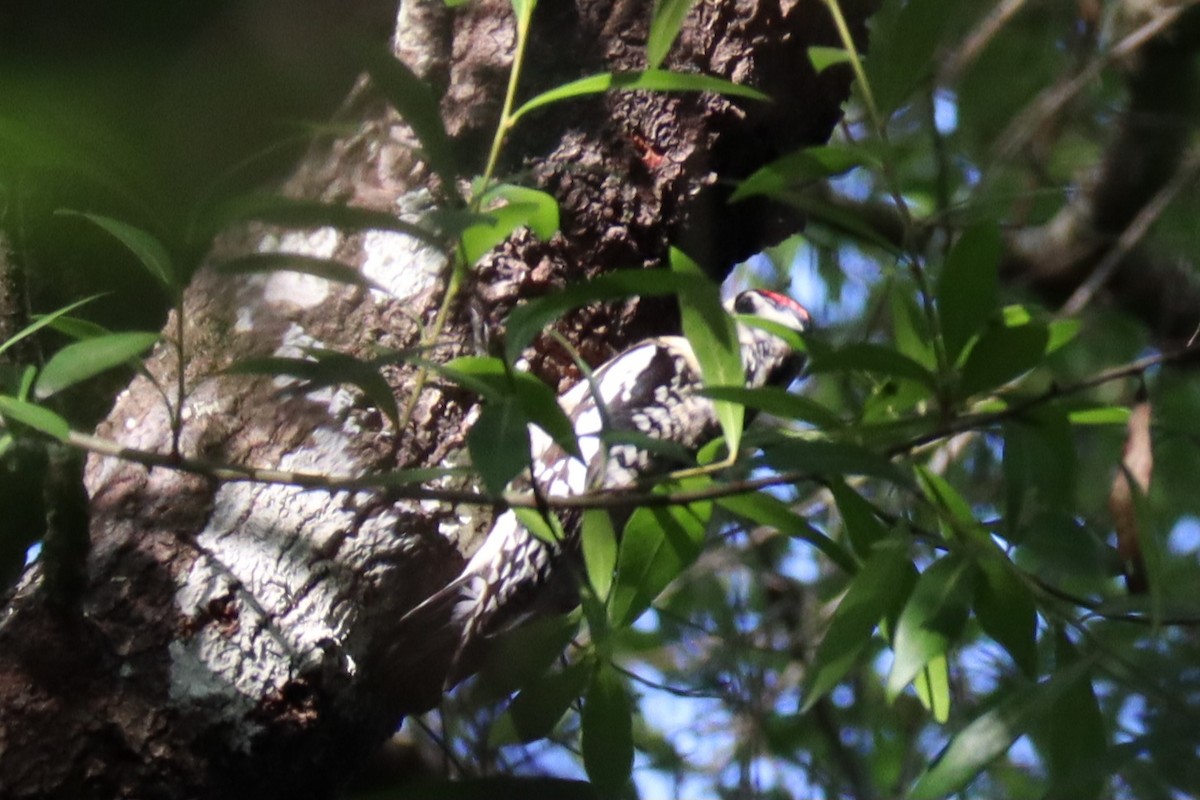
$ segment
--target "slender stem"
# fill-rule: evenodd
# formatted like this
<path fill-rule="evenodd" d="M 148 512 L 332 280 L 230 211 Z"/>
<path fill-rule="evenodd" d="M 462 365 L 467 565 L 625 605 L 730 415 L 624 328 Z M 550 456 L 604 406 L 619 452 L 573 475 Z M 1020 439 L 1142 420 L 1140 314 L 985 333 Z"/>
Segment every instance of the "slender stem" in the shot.
<path fill-rule="evenodd" d="M 514 122 L 512 114 L 528 37 L 530 13 L 519 14 L 516 18 L 516 39 L 514 55 L 501 112 L 483 174 L 469 204 L 470 211 L 479 212 L 494 174 L 505 139 Z M 440 339 L 447 323 L 450 309 L 460 289 L 468 267 L 460 243 L 450 255 L 446 289 L 432 323 L 420 342 L 424 346 L 431 345 Z M 417 403 L 428 380 L 429 368 L 422 365 L 415 375 L 412 388 L 400 416 L 397 431 L 402 435 L 409 425 Z"/>

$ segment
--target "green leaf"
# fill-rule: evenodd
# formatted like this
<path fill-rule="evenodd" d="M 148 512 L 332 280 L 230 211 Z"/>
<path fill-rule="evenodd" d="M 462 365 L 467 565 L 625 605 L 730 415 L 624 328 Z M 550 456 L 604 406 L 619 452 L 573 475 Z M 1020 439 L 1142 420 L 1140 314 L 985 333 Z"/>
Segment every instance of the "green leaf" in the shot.
<path fill-rule="evenodd" d="M 951 17 L 946 0 L 911 0 L 904 4 L 887 4 L 873 17 L 871 51 L 866 63 L 867 76 L 880 112 L 887 118 L 908 98 L 916 87 L 931 76 L 935 61 L 932 57 Z"/>
<path fill-rule="evenodd" d="M 420 78 L 384 48 L 366 48 L 363 52 L 366 67 L 373 83 L 409 126 L 420 142 L 424 159 L 443 182 L 441 191 L 455 199 L 459 198 L 456 179 L 460 172 L 458 157 L 452 142 L 445 129 L 440 113 L 439 100 L 429 83 Z"/>
<path fill-rule="evenodd" d="M 851 54 L 843 48 L 838 47 L 812 46 L 808 49 L 809 60 L 818 74 L 835 65 L 849 63 L 851 59 Z"/>
<path fill-rule="evenodd" d="M 615 797 L 622 794 L 630 779 L 634 754 L 632 735 L 632 704 L 622 678 L 611 665 L 605 664 L 596 670 L 584 702 L 582 717 L 582 747 L 584 764 L 589 780 L 603 797 Z"/>
<path fill-rule="evenodd" d="M 842 480 L 831 480 L 828 486 L 836 502 L 849 538 L 855 552 L 862 558 L 867 558 L 877 543 L 882 541 L 888 536 L 888 531 L 879 520 L 872 505 Z"/>
<path fill-rule="evenodd" d="M 769 97 L 756 89 L 713 76 L 693 73 L 680 73 L 657 69 L 638 72 L 601 73 L 576 80 L 547 91 L 532 98 L 515 111 L 512 116 L 514 122 L 535 109 L 563 100 L 610 91 L 629 91 L 633 90 L 699 92 L 707 91 L 728 96 L 736 96 L 768 102 Z"/>
<path fill-rule="evenodd" d="M 584 562 L 589 582 L 598 599 L 604 601 L 608 596 L 613 582 L 618 553 L 617 538 L 609 512 L 604 509 L 587 509 L 582 513 L 581 536 Z"/>
<path fill-rule="evenodd" d="M 893 701 L 930 661 L 945 654 L 950 646 L 959 636 L 967 620 L 968 608 L 973 596 L 976 568 L 971 562 L 949 555 L 932 564 L 918 579 L 913 591 L 898 620 L 893 645 L 895 656 L 886 684 L 888 700 Z"/>
<path fill-rule="evenodd" d="M 863 149 L 843 145 L 833 144 L 812 146 L 784 156 L 757 170 L 740 183 L 728 202 L 734 203 L 749 197 L 761 195 L 775 196 L 788 190 L 799 188 L 815 181 L 844 174 L 858 166 L 878 164 Z"/>
<path fill-rule="evenodd" d="M 829 627 L 818 646 L 813 662 L 809 670 L 802 713 L 811 709 L 816 702 L 838 684 L 854 664 L 880 622 L 891 608 L 902 606 L 908 598 L 916 579 L 916 572 L 900 542 L 881 542 L 865 560 L 833 614 Z"/>
<path fill-rule="evenodd" d="M 510 398 L 486 402 L 479 417 L 468 434 L 467 443 L 473 464 L 480 473 L 488 490 L 495 494 L 502 493 L 508 482 L 529 466 L 530 446 L 527 418 L 516 401 Z"/>
<path fill-rule="evenodd" d="M 1077 319 L 1061 319 L 1051 321 L 1048 325 L 1048 341 L 1046 347 L 1046 354 L 1052 353 L 1074 340 L 1081 328 L 1083 323 Z"/>
<path fill-rule="evenodd" d="M 896 346 L 900 353 L 915 361 L 929 371 L 936 367 L 936 356 L 931 342 L 932 337 L 926 324 L 926 319 L 918 308 L 912 294 L 904 284 L 894 284 L 889 290 L 893 329 L 893 336 Z"/>
<path fill-rule="evenodd" d="M 676 293 L 682 290 L 689 280 L 685 277 L 666 270 L 625 270 L 606 274 L 588 282 L 569 287 L 561 292 L 533 300 L 515 308 L 508 317 L 505 355 L 510 364 L 518 359 L 523 349 L 548 325 L 567 311 L 592 302 L 622 299 L 631 296 L 657 296 Z"/>
<path fill-rule="evenodd" d="M 542 191 L 528 187 L 511 184 L 499 184 L 490 187 L 481 201 L 486 205 L 497 199 L 503 199 L 509 203 L 528 206 L 532 209 L 525 223 L 538 238 L 544 241 L 549 239 L 560 230 L 560 212 L 558 203 L 554 196 Z"/>
<path fill-rule="evenodd" d="M 1037 366 L 1043 360 L 1048 339 L 1047 329 L 1044 325 L 1033 323 L 1013 327 L 991 325 L 982 333 L 968 353 L 962 369 L 960 388 L 960 396 L 967 397 L 1003 385 Z"/>
<path fill-rule="evenodd" d="M 983 631 L 1001 645 L 1027 677 L 1036 678 L 1038 665 L 1036 639 L 1037 615 L 1035 602 L 1027 586 L 1019 578 L 1003 554 L 998 553 L 992 557 L 979 560 L 980 572 L 974 600 L 975 615 Z"/>
<path fill-rule="evenodd" d="M 1096 406 L 1087 408 L 1079 408 L 1068 411 L 1067 418 L 1071 425 L 1127 425 L 1131 410 L 1126 406 Z"/>
<path fill-rule="evenodd" d="M 711 503 L 695 503 L 687 506 L 668 506 L 642 507 L 634 511 L 626 525 L 619 552 L 616 578 L 609 599 L 610 618 L 617 627 L 631 624 L 679 574 L 699 556 L 711 510 Z M 708 481 L 692 480 L 676 485 L 677 489 L 694 490 L 708 485 Z"/>
<path fill-rule="evenodd" d="M 695 0 L 658 0 L 647 38 L 647 68 L 652 70 L 659 68 L 677 37 L 684 21 Z"/>
<path fill-rule="evenodd" d="M 542 429 L 568 454 L 576 456 L 580 455 L 572 423 L 560 405 L 552 389 L 535 376 L 525 372 L 508 368 L 503 361 L 496 358 L 467 356 L 455 359 L 443 365 L 429 364 L 432 368 L 463 386 L 490 400 L 513 399 L 529 421 Z"/>
<path fill-rule="evenodd" d="M 282 252 L 263 252 L 244 255 L 214 265 L 214 271 L 222 275 L 253 274 L 281 271 L 295 272 L 321 278 L 328 281 L 347 284 L 385 292 L 383 287 L 364 275 L 356 268 L 336 259 Z"/>
<path fill-rule="evenodd" d="M 1045 708 L 1053 704 L 1059 695 L 1086 674 L 1086 667 L 1076 665 L 1059 672 L 1049 680 L 1040 684 L 1008 689 L 997 704 L 974 720 L 958 733 L 914 785 L 908 795 L 909 800 L 937 800 L 961 791 L 990 763 L 1008 750 L 1014 741 L 1027 731 L 1036 716 Z"/>
<path fill-rule="evenodd" d="M 49 323 L 49 327 L 73 339 L 80 340 L 96 338 L 111 333 L 109 329 L 88 320 L 69 316 L 63 316 L 52 319 Z"/>
<path fill-rule="evenodd" d="M 307 394 L 331 386 L 343 384 L 353 385 L 395 425 L 399 425 L 399 410 L 394 392 L 375 364 L 336 351 L 310 347 L 306 351 L 310 358 L 268 357 L 244 359 L 223 370 L 227 374 L 260 374 L 292 377 L 303 382 L 295 391 Z"/>
<path fill-rule="evenodd" d="M 763 447 L 766 463 L 779 470 L 796 471 L 826 476 L 861 475 L 881 478 L 903 485 L 911 484 L 911 480 L 901 469 L 884 457 L 856 445 L 831 441 L 809 440 L 793 438 Z"/>
<path fill-rule="evenodd" d="M 933 505 L 943 511 L 950 517 L 951 525 L 947 526 L 943 523 L 942 527 L 951 535 L 969 529 L 978 529 L 978 523 L 969 504 L 962 496 L 944 477 L 922 465 L 916 465 L 917 477 L 926 496 Z"/>
<path fill-rule="evenodd" d="M 963 232 L 951 251 L 940 276 L 936 289 L 939 319 L 947 355 L 950 363 L 956 363 L 961 352 L 972 336 L 981 330 L 996 309 L 998 292 L 998 266 L 1001 253 L 1000 231 L 994 220 L 974 225 Z"/>
<path fill-rule="evenodd" d="M 834 412 L 809 398 L 792 393 L 780 387 L 711 386 L 700 389 L 700 394 L 715 399 L 725 400 L 764 412 L 785 419 L 795 419 L 804 421 L 826 430 L 843 428 L 845 424 Z"/>
<path fill-rule="evenodd" d="M 0 413 L 8 420 L 13 420 L 61 441 L 65 441 L 69 438 L 70 430 L 69 423 L 62 417 L 48 409 L 12 397 L 0 395 Z"/>
<path fill-rule="evenodd" d="M 1081 800 L 1102 797 L 1110 774 L 1107 761 L 1108 755 L 1107 724 L 1101 711 L 1092 683 L 1086 674 L 1063 688 L 1034 731 L 1034 739 L 1048 767 L 1050 788 L 1046 796 L 1052 798 L 1070 798 Z M 1070 669 L 1081 662 L 1080 656 L 1065 635 L 1060 632 L 1057 638 L 1057 662 L 1060 671 Z"/>
<path fill-rule="evenodd" d="M 508 710 L 516 735 L 516 742 L 527 743 L 549 736 L 558 723 L 587 687 L 592 673 L 592 664 L 586 661 L 570 664 L 561 671 L 543 676 L 521 691 L 512 702 Z M 497 726 L 489 740 L 492 745 L 508 743 L 507 741 L 499 741 L 497 734 L 503 731 L 503 726 Z"/>
<path fill-rule="evenodd" d="M 920 702 L 930 713 L 934 720 L 942 725 L 949 719 L 950 702 L 949 666 L 945 654 L 933 658 L 922 668 L 913 681 L 914 688 Z"/>
<path fill-rule="evenodd" d="M 35 321 L 26 326 L 0 345 L 0 354 L 4 353 L 13 346 L 43 328 L 54 323 L 65 315 L 74 310 L 101 297 L 103 295 L 94 295 L 70 304 L 51 313 L 37 317 Z"/>
<path fill-rule="evenodd" d="M 513 513 L 522 525 L 537 538 L 550 544 L 559 545 L 566 540 L 566 535 L 561 523 L 557 516 L 552 510 L 547 510 L 544 514 L 541 510 L 530 508 L 512 508 Z"/>
<path fill-rule="evenodd" d="M 678 294 L 683 331 L 699 364 L 705 385 L 713 386 L 744 385 L 745 377 L 736 325 L 723 306 L 718 287 L 708 280 L 698 265 L 679 249 L 672 247 L 670 251 L 671 268 L 673 272 L 687 279 L 686 288 Z M 744 421 L 744 410 L 740 405 L 724 400 L 714 400 L 714 407 L 731 457 L 736 456 L 740 442 Z"/>
<path fill-rule="evenodd" d="M 809 373 L 814 374 L 843 371 L 860 371 L 892 378 L 912 380 L 934 391 L 937 386 L 937 378 L 933 373 L 914 360 L 886 346 L 870 343 L 854 343 L 818 354 L 810 351 Z"/>
<path fill-rule="evenodd" d="M 774 528 L 781 534 L 804 541 L 813 546 L 846 572 L 853 573 L 859 569 L 855 559 L 838 544 L 815 528 L 776 497 L 764 492 L 727 496 L 717 500 L 717 504 L 731 513 L 760 525 Z"/>
<path fill-rule="evenodd" d="M 165 246 L 155 237 L 146 231 L 113 218 L 97 214 L 80 212 L 69 210 L 58 210 L 57 214 L 67 216 L 76 216 L 87 220 L 111 235 L 132 252 L 147 272 L 160 284 L 170 297 L 175 298 L 180 293 L 180 288 L 170 255 Z"/>
<path fill-rule="evenodd" d="M 462 230 L 461 235 L 464 256 L 470 265 L 476 263 L 520 227 L 528 227 L 539 239 L 547 240 L 559 230 L 559 208 L 556 200 L 549 194 L 531 188 L 507 184 L 501 184 L 488 190 L 480 200 L 487 209 L 485 217 L 481 217 Z M 493 205 L 498 200 L 504 200 L 502 205 Z"/>
<path fill-rule="evenodd" d="M 579 615 L 556 615 L 541 618 L 500 633 L 491 640 L 477 685 L 486 699 L 507 697 L 518 689 L 531 685 L 534 680 L 543 676 L 559 658 L 579 630 Z"/>
<path fill-rule="evenodd" d="M 436 248 L 444 250 L 444 242 L 440 233 L 403 220 L 394 213 L 336 203 L 277 195 L 254 194 L 235 198 L 221 205 L 209 215 L 211 230 L 221 230 L 233 223 L 253 220 L 293 228 L 308 228 L 331 227 L 341 231 L 354 232 L 370 230 L 389 231 L 408 235 Z"/>
<path fill-rule="evenodd" d="M 108 335 L 71 344 L 54 354 L 40 373 L 35 389 L 35 397 L 43 399 L 78 383 L 129 361 L 153 346 L 159 339 L 159 334 L 144 332 L 126 332 Z"/>

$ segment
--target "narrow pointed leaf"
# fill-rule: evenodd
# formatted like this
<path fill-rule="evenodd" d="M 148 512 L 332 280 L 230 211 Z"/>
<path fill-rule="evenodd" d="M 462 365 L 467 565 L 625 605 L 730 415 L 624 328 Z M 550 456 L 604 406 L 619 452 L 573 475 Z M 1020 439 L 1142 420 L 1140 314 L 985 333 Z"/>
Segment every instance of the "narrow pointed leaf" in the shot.
<path fill-rule="evenodd" d="M 954 364 L 970 338 L 982 328 L 996 309 L 998 289 L 998 267 L 1001 251 L 1001 244 L 998 226 L 994 221 L 978 224 L 968 229 L 961 235 L 951 251 L 940 276 L 936 289 L 939 320 L 948 359 Z"/>
<path fill-rule="evenodd" d="M 582 746 L 584 765 L 590 781 L 603 797 L 615 797 L 620 796 L 630 780 L 634 754 L 632 736 L 632 703 L 622 677 L 610 665 L 603 665 L 596 672 L 585 698 L 582 716 Z"/>
<path fill-rule="evenodd" d="M 807 542 L 848 573 L 853 573 L 859 569 L 855 559 L 840 545 L 816 529 L 777 498 L 764 492 L 723 497 L 717 501 L 718 505 L 732 513 L 758 524 L 774 528 L 781 534 Z"/>
<path fill-rule="evenodd" d="M 745 384 L 745 373 L 742 365 L 739 341 L 735 324 L 721 303 L 718 287 L 710 282 L 696 263 L 678 249 L 671 247 L 671 268 L 674 273 L 689 277 L 686 289 L 679 294 L 679 300 L 683 331 L 699 363 L 705 384 L 712 386 L 732 386 Z M 736 454 L 740 443 L 744 419 L 744 410 L 740 405 L 724 400 L 715 400 L 714 404 L 728 450 L 732 454 Z"/>
<path fill-rule="evenodd" d="M 0 396 L 0 415 L 25 425 L 31 428 L 61 441 L 66 441 L 70 434 L 70 428 L 68 422 L 62 417 L 46 408 L 8 396 Z"/>
<path fill-rule="evenodd" d="M 379 48 L 364 52 L 367 69 L 374 84 L 410 127 L 420 143 L 424 158 L 431 168 L 443 181 L 442 191 L 454 197 L 459 197 L 455 179 L 459 173 L 458 158 L 440 115 L 439 100 L 428 83 L 417 76 L 402 62 L 396 59 L 391 53 Z"/>
<path fill-rule="evenodd" d="M 713 386 L 703 388 L 700 393 L 705 396 L 732 402 L 785 419 L 795 419 L 808 422 L 819 428 L 826 429 L 839 429 L 845 426 L 842 420 L 832 411 L 813 400 L 778 387 Z"/>
<path fill-rule="evenodd" d="M 508 714 L 512 721 L 518 742 L 527 743 L 547 737 L 587 687 L 593 666 L 587 662 L 578 662 L 567 666 L 561 671 L 542 676 L 520 692 L 509 707 Z M 493 737 L 489 740 L 494 745 L 508 742 L 499 742 Z"/>
<path fill-rule="evenodd" d="M 1043 361 L 1048 339 L 1047 329 L 1043 325 L 1031 323 L 1014 327 L 993 324 L 982 333 L 968 353 L 961 373 L 960 394 L 966 397 L 1001 386 L 1034 368 Z"/>
<path fill-rule="evenodd" d="M 339 260 L 292 253 L 272 252 L 247 254 L 219 263 L 213 268 L 217 273 L 229 275 L 242 274 L 252 274 L 282 271 L 295 272 L 321 278 L 328 281 L 353 285 L 380 291 L 386 291 L 383 287 L 364 275 L 356 268 Z"/>
<path fill-rule="evenodd" d="M 930 661 L 945 654 L 953 642 L 957 640 L 966 622 L 974 588 L 975 566 L 969 562 L 953 556 L 947 556 L 931 565 L 920 577 L 898 620 L 893 645 L 895 655 L 886 686 L 889 700 L 894 700 Z"/>
<path fill-rule="evenodd" d="M 657 69 L 666 57 L 680 30 L 685 19 L 695 0 L 658 0 L 647 38 L 647 50 L 646 63 L 648 69 Z"/>
<path fill-rule="evenodd" d="M 26 326 L 0 345 L 0 355 L 16 344 L 45 327 L 52 325 L 63 316 L 80 307 L 97 299 L 103 295 L 94 295 L 75 302 L 48 314 L 39 316 L 35 321 Z"/>
<path fill-rule="evenodd" d="M 609 512 L 604 509 L 588 509 L 583 512 L 581 530 L 582 548 L 586 572 L 590 584 L 598 599 L 604 601 L 608 596 L 613 582 L 618 552 L 617 539 Z"/>
<path fill-rule="evenodd" d="M 740 183 L 728 202 L 734 203 L 749 197 L 761 195 L 774 196 L 786 191 L 797 189 L 816 181 L 844 174 L 857 167 L 875 162 L 865 152 L 857 148 L 834 144 L 809 147 L 782 157 L 757 170 Z"/>
<path fill-rule="evenodd" d="M 35 396 L 43 399 L 87 379 L 128 362 L 154 345 L 159 339 L 159 334 L 144 332 L 127 332 L 108 335 L 71 344 L 56 353 L 42 370 L 35 387 Z"/>
<path fill-rule="evenodd" d="M 822 697 L 835 687 L 850 670 L 880 623 L 892 608 L 902 606 L 908 598 L 917 577 L 903 547 L 893 543 L 880 543 L 865 560 L 839 604 L 819 645 L 808 675 L 802 712 L 809 710 Z"/>
<path fill-rule="evenodd" d="M 633 90 L 698 92 L 707 91 L 722 95 L 743 97 L 763 101 L 769 100 L 768 96 L 753 88 L 713 76 L 694 73 L 680 73 L 657 69 L 638 72 L 601 73 L 576 80 L 547 91 L 532 98 L 514 112 L 513 121 L 519 119 L 535 109 L 563 100 L 610 91 L 629 91 Z"/>
<path fill-rule="evenodd" d="M 57 212 L 62 215 L 77 216 L 89 221 L 115 238 L 131 251 L 143 267 L 163 288 L 169 296 L 175 297 L 180 290 L 178 279 L 170 256 L 165 246 L 154 236 L 146 231 L 113 218 L 97 214 L 64 210 Z"/>
<path fill-rule="evenodd" d="M 625 270 L 604 275 L 591 281 L 570 287 L 561 292 L 534 300 L 519 306 L 511 312 L 507 321 L 506 358 L 511 363 L 516 361 L 525 347 L 548 325 L 567 311 L 594 302 L 621 299 L 635 295 L 644 296 L 657 296 L 679 292 L 688 282 L 687 277 L 664 270 Z"/>
<path fill-rule="evenodd" d="M 962 790 L 994 760 L 1007 751 L 1016 739 L 1027 732 L 1037 715 L 1056 701 L 1058 696 L 1086 674 L 1086 664 L 1082 662 L 1057 673 L 1050 680 L 1034 685 L 1007 690 L 1005 695 L 997 704 L 974 720 L 958 733 L 914 785 L 908 795 L 909 800 L 939 800 Z"/>
<path fill-rule="evenodd" d="M 473 465 L 478 469 L 489 491 L 496 494 L 502 492 L 509 481 L 520 473 L 529 465 L 530 442 L 528 428 L 528 420 L 514 400 L 507 398 L 486 403 L 467 437 L 467 442 Z"/>
<path fill-rule="evenodd" d="M 875 545 L 887 537 L 888 531 L 879 520 L 872 505 L 842 480 L 832 480 L 828 486 L 836 502 L 849 538 L 855 552 L 865 559 L 872 551 Z"/>

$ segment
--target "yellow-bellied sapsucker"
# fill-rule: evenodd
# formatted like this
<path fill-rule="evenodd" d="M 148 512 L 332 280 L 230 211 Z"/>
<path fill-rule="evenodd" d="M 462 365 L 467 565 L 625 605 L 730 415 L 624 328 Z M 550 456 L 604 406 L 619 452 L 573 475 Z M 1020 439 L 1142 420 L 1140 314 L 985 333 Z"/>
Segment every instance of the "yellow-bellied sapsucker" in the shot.
<path fill-rule="evenodd" d="M 698 393 L 703 385 L 699 366 L 688 340 L 680 336 L 662 336 L 637 344 L 597 368 L 589 380 L 582 380 L 560 397 L 560 403 L 572 422 L 582 458 L 571 456 L 536 428 L 531 435 L 532 477 L 545 497 L 568 496 L 599 489 L 627 487 L 648 476 L 665 472 L 677 465 L 663 451 L 620 440 L 622 431 L 670 443 L 692 453 L 721 433 L 714 402 Z M 563 522 L 565 539 L 555 544 L 528 532 L 511 509 L 498 516 L 485 540 L 456 579 L 409 613 L 408 617 L 449 611 L 451 622 L 460 629 L 456 661 L 476 640 L 511 624 L 529 611 L 540 591 L 561 574 L 569 572 L 562 560 L 574 557 L 578 549 L 578 515 L 566 514 Z M 737 327 L 747 386 L 787 385 L 799 375 L 805 359 L 784 340 L 759 327 L 738 323 Z M 809 313 L 791 298 L 771 291 L 751 290 L 738 294 L 731 304 L 733 312 L 759 317 L 800 333 L 810 325 Z"/>

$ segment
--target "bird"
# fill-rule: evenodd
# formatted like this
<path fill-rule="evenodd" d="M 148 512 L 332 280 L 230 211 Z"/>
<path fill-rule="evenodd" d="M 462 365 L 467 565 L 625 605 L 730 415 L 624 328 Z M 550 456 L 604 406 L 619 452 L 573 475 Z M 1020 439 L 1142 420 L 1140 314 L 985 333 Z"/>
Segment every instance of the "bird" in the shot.
<path fill-rule="evenodd" d="M 704 385 L 699 364 L 690 342 L 681 335 L 665 335 L 641 341 L 613 357 L 559 396 L 559 402 L 572 424 L 579 450 L 572 456 L 538 428 L 531 426 L 531 479 L 542 497 L 567 497 L 595 491 L 628 488 L 679 465 L 672 452 L 694 453 L 721 433 L 721 427 L 713 400 L 700 393 Z M 516 625 L 538 607 L 538 596 L 577 571 L 569 559 L 578 559 L 579 513 L 564 513 L 561 539 L 555 542 L 529 532 L 512 508 L 498 515 L 484 540 L 455 579 L 404 615 L 402 622 L 429 619 L 431 624 L 450 624 L 457 629 L 458 642 L 450 673 L 456 677 L 467 653 L 488 637 Z M 767 329 L 738 320 L 736 326 L 746 387 L 788 386 L 801 373 L 806 358 L 790 342 Z M 775 291 L 753 289 L 740 292 L 725 307 L 732 313 L 756 317 L 800 334 L 810 329 L 811 314 L 796 300 Z M 645 436 L 667 446 L 646 447 Z"/>

